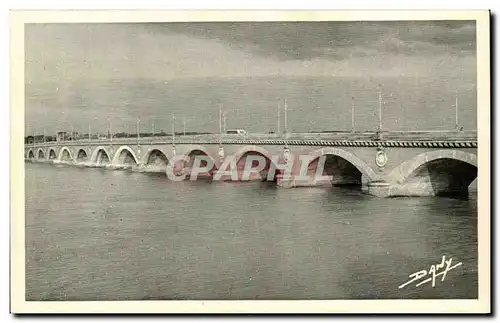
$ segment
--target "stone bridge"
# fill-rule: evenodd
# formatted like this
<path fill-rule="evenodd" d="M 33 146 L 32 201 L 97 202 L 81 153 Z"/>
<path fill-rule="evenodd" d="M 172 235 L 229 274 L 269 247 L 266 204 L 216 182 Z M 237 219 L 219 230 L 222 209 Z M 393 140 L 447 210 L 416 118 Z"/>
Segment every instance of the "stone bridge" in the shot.
<path fill-rule="evenodd" d="M 326 137 L 319 135 L 309 139 L 290 137 L 284 138 L 217 135 L 169 137 L 99 140 L 86 140 L 29 144 L 25 145 L 25 157 L 27 161 L 39 162 L 62 163 L 85 167 L 128 168 L 139 171 L 164 172 L 177 156 L 187 157 L 181 163 L 173 165 L 178 169 L 185 170 L 193 166 L 196 156 L 203 156 L 212 162 L 213 168 L 200 176 L 213 176 L 213 172 L 222 166 L 229 155 L 235 160 L 238 170 L 238 180 L 260 179 L 274 181 L 283 187 L 328 185 L 358 187 L 375 196 L 432 196 L 468 194 L 469 185 L 477 178 L 477 137 L 454 133 L 441 136 L 424 134 L 416 135 L 404 135 L 376 134 L 366 135 L 339 134 Z M 241 171 L 249 156 L 261 156 L 267 161 L 264 169 L 248 178 L 241 177 Z M 279 178 L 266 176 L 271 168 L 280 169 L 287 164 L 291 165 L 291 176 Z M 320 172 L 323 176 L 320 181 L 315 177 L 321 157 L 325 163 Z M 278 171 L 276 176 L 283 174 Z"/>

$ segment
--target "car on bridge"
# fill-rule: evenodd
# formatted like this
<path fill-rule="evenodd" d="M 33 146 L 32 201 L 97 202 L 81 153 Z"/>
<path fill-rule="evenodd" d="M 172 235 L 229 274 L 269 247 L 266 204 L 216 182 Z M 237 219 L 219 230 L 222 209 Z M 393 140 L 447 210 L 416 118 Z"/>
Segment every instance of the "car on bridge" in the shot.
<path fill-rule="evenodd" d="M 226 133 L 227 134 L 246 135 L 248 133 L 245 130 L 241 129 L 230 129 L 232 130 L 227 130 Z"/>

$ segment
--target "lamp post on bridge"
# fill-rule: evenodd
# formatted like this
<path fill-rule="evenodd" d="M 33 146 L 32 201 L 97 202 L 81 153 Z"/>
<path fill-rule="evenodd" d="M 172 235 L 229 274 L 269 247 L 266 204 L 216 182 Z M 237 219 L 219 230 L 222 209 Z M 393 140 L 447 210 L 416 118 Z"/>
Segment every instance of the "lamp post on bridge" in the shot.
<path fill-rule="evenodd" d="M 62 140 L 63 142 L 66 141 L 65 134 L 66 134 L 65 127 L 65 125 L 63 128 L 62 134 L 61 132 L 62 136 Z M 62 119 L 64 120 L 64 126 L 66 123 L 65 120 L 65 114 L 64 110 L 60 113 L 62 113 Z M 56 134 L 56 142 L 60 141 L 59 140 L 59 136 L 57 132 Z"/>
<path fill-rule="evenodd" d="M 279 137 L 280 131 L 280 118 L 281 110 L 280 103 L 278 100 L 277 113 L 277 133 Z"/>
<path fill-rule="evenodd" d="M 186 119 L 184 115 L 183 120 L 183 135 L 186 136 Z"/>
<path fill-rule="evenodd" d="M 352 97 L 351 108 L 351 132 L 354 133 L 355 123 L 355 106 L 354 97 Z"/>
<path fill-rule="evenodd" d="M 33 135 L 34 133 L 33 138 L 33 146 L 36 150 L 36 143 L 37 133 L 36 128 L 37 127 L 33 128 Z"/>
<path fill-rule="evenodd" d="M 226 123 L 227 115 L 226 111 L 223 111 L 223 132 L 226 133 Z"/>
<path fill-rule="evenodd" d="M 378 130 L 380 134 L 382 131 L 382 93 L 380 90 L 378 93 L 378 115 L 379 123 Z"/>
<path fill-rule="evenodd" d="M 220 104 L 219 119 L 219 130 L 221 134 L 224 133 L 225 133 L 226 129 L 226 112 L 225 112 L 222 104 Z"/>
<path fill-rule="evenodd" d="M 137 135 L 137 145 L 139 149 L 140 146 L 140 115 L 137 119 L 136 129 Z"/>
<path fill-rule="evenodd" d="M 111 119 L 108 115 L 107 120 L 107 133 L 108 139 L 112 142 L 113 137 L 111 129 Z"/>
<path fill-rule="evenodd" d="M 455 90 L 455 130 L 457 131 L 459 130 L 458 117 L 458 92 L 459 91 Z"/>
<path fill-rule="evenodd" d="M 172 155 L 175 156 L 176 156 L 175 138 L 175 114 L 176 113 L 172 112 L 172 118 L 171 122 L 172 132 Z"/>
<path fill-rule="evenodd" d="M 89 122 L 88 131 L 88 135 L 89 143 L 90 143 L 92 139 L 91 132 L 91 125 Z M 95 115 L 94 120 L 97 121 L 97 116 L 96 117 Z"/>
<path fill-rule="evenodd" d="M 223 144 L 222 143 L 222 104 L 220 104 L 219 107 L 219 116 L 218 120 L 219 124 L 219 145 Z"/>
<path fill-rule="evenodd" d="M 173 111 L 172 116 L 172 143 L 174 146 L 175 136 L 175 114 Z"/>
<path fill-rule="evenodd" d="M 287 117 L 288 108 L 287 103 L 287 98 L 285 98 L 284 101 L 284 130 L 285 134 L 288 134 L 288 130 Z"/>

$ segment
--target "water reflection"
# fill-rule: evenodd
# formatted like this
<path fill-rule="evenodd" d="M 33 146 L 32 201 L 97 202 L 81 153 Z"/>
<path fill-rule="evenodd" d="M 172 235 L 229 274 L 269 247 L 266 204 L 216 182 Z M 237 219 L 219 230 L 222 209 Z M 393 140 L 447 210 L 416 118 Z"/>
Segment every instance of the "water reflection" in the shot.
<path fill-rule="evenodd" d="M 382 199 L 344 188 L 307 188 L 281 189 L 267 183 L 191 181 L 169 182 L 164 174 L 74 168 L 26 163 L 26 186 L 27 300 L 211 299 L 245 299 L 434 298 L 473 298 L 477 296 L 477 201 L 474 194 L 466 201 L 442 198 L 404 198 Z M 463 263 L 434 288 L 427 286 L 398 288 L 412 273 L 441 260 L 443 254 Z"/>

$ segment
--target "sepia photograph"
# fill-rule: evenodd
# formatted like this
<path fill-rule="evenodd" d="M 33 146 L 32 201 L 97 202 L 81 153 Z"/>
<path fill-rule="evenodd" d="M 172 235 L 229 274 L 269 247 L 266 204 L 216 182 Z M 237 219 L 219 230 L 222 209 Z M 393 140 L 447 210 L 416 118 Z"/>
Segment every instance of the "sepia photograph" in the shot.
<path fill-rule="evenodd" d="M 12 171 L 11 256 L 11 312 L 335 312 L 346 301 L 346 311 L 395 312 L 410 308 L 415 301 L 427 301 L 420 311 L 489 312 L 490 157 L 489 11 L 449 11 L 275 12 L 114 12 L 11 12 L 12 126 Z M 362 309 L 361 300 L 384 301 Z M 272 301 L 286 301 L 275 308 Z"/>

